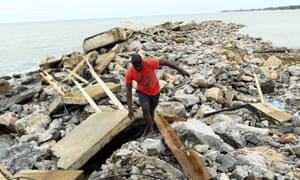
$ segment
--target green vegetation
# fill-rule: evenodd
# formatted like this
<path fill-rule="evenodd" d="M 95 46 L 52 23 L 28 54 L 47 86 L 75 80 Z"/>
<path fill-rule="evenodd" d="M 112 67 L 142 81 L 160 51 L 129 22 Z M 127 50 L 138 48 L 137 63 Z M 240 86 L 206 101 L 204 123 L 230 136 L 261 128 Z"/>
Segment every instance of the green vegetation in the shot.
<path fill-rule="evenodd" d="M 248 11 L 258 11 L 273 10 L 291 10 L 300 9 L 300 5 L 292 5 L 290 6 L 284 6 L 276 7 L 272 7 L 257 9 L 248 9 L 232 10 L 224 10 L 220 12 L 233 12 Z"/>

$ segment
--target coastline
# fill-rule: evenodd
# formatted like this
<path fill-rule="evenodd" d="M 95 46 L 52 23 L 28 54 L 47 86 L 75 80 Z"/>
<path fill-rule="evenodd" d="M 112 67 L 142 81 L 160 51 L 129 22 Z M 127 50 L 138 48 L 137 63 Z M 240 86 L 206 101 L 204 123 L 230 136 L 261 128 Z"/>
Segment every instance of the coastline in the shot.
<path fill-rule="evenodd" d="M 49 106 L 62 94 L 41 76 L 40 72 L 44 71 L 48 73 L 71 92 L 78 90 L 74 84 L 64 80 L 68 74 L 63 69 L 73 70 L 84 58 L 89 59 L 97 70 L 99 76 L 109 82 L 117 82 L 121 85 L 115 93 L 125 107 L 126 103 L 122 83 L 131 52 L 140 52 L 143 56 L 158 57 L 166 56 L 171 60 L 188 70 L 193 76 L 189 79 L 184 79 L 174 72 L 167 70 L 159 70 L 159 74 L 167 73 L 175 79 L 165 79 L 160 77 L 163 93 L 160 105 L 157 110 L 166 113 L 171 117 L 185 116 L 186 122 L 176 122 L 174 128 L 183 141 L 203 159 L 212 177 L 245 178 L 252 176 L 259 178 L 289 178 L 300 177 L 295 170 L 300 159 L 287 149 L 286 144 L 299 156 L 300 117 L 299 110 L 299 62 L 285 63 L 290 59 L 299 59 L 300 55 L 299 50 L 275 47 L 259 38 L 237 33 L 244 25 L 217 21 L 204 21 L 200 23 L 190 22 L 184 24 L 178 23 L 167 23 L 147 28 L 142 31 L 137 31 L 123 41 L 113 42 L 113 48 L 109 46 L 98 47 L 94 50 L 87 53 L 74 52 L 56 57 L 44 59 L 39 65 L 38 70 L 24 74 L 17 74 L 3 78 L 0 110 L 1 114 L 0 118 L 5 130 L 1 135 L 1 142 L 7 149 L 0 155 L 2 164 L 13 174 L 24 169 L 58 169 L 57 160 L 51 152 L 53 146 L 94 112 L 88 103 L 72 106 L 66 104 L 67 111 L 62 107 L 55 106 L 55 110 L 49 112 Z M 124 167 L 131 173 L 143 173 L 146 168 L 148 173 L 169 179 L 181 179 L 186 177 L 178 162 L 170 161 L 173 157 L 166 146 L 161 143 L 163 137 L 159 136 L 152 140 L 162 145 L 157 148 L 151 147 L 143 149 L 147 139 L 134 139 L 127 142 L 108 157 L 106 162 L 102 164 L 97 164 L 97 168 L 87 175 L 89 179 L 102 178 L 122 173 Z M 253 70 L 258 76 L 261 83 L 265 98 L 272 102 L 279 104 L 284 111 L 290 113 L 292 118 L 282 124 L 263 116 L 254 117 L 252 112 L 245 110 L 235 111 L 231 114 L 224 113 L 205 119 L 199 118 L 205 113 L 247 103 L 260 103 L 253 75 Z M 107 97 L 94 99 L 98 106 L 108 108 L 113 114 L 114 106 Z M 278 153 L 278 159 L 270 164 L 262 147 L 273 149 L 272 153 Z M 102 69 L 101 62 L 112 50 L 115 54 Z M 92 83 L 93 79 L 83 69 L 78 74 Z M 23 157 L 21 166 L 17 166 L 14 162 L 18 160 L 19 156 Z M 248 161 L 251 156 L 260 161 Z M 171 107 L 170 111 L 164 112 L 167 107 Z M 241 167 L 237 162 L 244 162 Z M 174 111 L 175 106 L 181 110 Z M 252 147 L 256 153 L 251 153 Z M 133 99 L 137 105 L 137 99 Z M 26 151 L 32 151 L 33 155 Z M 19 150 L 17 154 L 13 153 Z"/>

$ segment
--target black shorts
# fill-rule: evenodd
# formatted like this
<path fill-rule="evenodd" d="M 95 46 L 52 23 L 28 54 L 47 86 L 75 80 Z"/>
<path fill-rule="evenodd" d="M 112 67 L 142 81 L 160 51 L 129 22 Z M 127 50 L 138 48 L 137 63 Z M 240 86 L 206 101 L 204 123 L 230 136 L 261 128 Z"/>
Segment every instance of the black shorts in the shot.
<path fill-rule="evenodd" d="M 150 110 L 152 114 L 153 113 L 155 109 L 158 104 L 160 95 L 160 93 L 159 93 L 156 95 L 148 95 L 142 92 L 137 90 L 136 92 L 138 93 L 139 99 L 140 104 L 142 104 L 146 102 L 149 102 L 150 106 Z"/>

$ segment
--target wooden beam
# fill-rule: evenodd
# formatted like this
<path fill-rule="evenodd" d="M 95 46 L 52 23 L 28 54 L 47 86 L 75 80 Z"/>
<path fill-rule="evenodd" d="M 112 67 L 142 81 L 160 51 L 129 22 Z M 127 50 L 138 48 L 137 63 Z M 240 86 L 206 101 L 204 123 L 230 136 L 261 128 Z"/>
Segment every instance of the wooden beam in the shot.
<path fill-rule="evenodd" d="M 66 95 L 66 90 L 49 74 L 45 71 L 41 71 L 40 74 L 44 80 L 52 86 L 57 92 L 63 96 Z"/>
<path fill-rule="evenodd" d="M 171 150 L 181 166 L 183 170 L 187 176 L 190 180 L 206 180 L 210 179 L 210 175 L 200 158 L 196 153 L 184 145 L 184 144 L 179 138 L 174 130 L 167 121 L 161 116 L 157 113 L 155 113 L 155 117 L 154 120 L 162 136 L 170 150 Z"/>
<path fill-rule="evenodd" d="M 82 170 L 21 170 L 21 171 L 17 173 L 12 177 L 13 179 L 24 180 L 32 179 L 37 180 L 85 180 L 84 173 Z"/>
<path fill-rule="evenodd" d="M 259 81 L 255 72 L 253 70 L 253 73 L 256 85 L 258 93 L 258 94 L 260 98 L 261 103 L 262 103 L 266 102 L 264 101 L 264 97 L 261 89 Z"/>
<path fill-rule="evenodd" d="M 77 91 L 75 91 L 71 92 L 64 96 L 63 97 L 61 96 L 56 97 L 49 105 L 48 108 L 47 108 L 50 114 L 54 112 L 61 107 L 62 107 L 63 104 L 71 104 L 84 105 L 88 103 L 86 99 L 79 90 Z M 84 89 L 93 100 L 97 100 L 99 99 L 107 96 L 105 92 L 102 87 L 98 84 L 93 84 L 95 85 L 90 85 L 84 88 Z M 121 86 L 120 84 L 112 83 L 106 83 L 106 85 L 111 91 L 115 92 L 119 90 Z"/>
<path fill-rule="evenodd" d="M 292 118 L 291 114 L 277 107 L 270 103 L 264 102 L 266 103 L 250 103 L 251 106 L 258 110 L 262 112 L 267 116 L 280 122 L 281 123 L 288 121 Z"/>
<path fill-rule="evenodd" d="M 85 60 L 89 68 L 91 73 L 96 80 L 106 93 L 113 102 L 113 103 L 117 105 L 120 110 L 124 110 L 125 109 L 124 107 L 111 91 L 100 78 L 94 70 L 93 68 L 86 58 L 85 59 Z"/>
<path fill-rule="evenodd" d="M 0 163 L 0 180 L 12 179 L 10 178 L 12 178 L 12 174 Z"/>
<path fill-rule="evenodd" d="M 64 71 L 66 71 L 76 78 L 82 82 L 86 84 L 90 84 L 89 83 L 87 80 L 83 78 L 79 75 L 74 72 L 67 69 Z"/>
<path fill-rule="evenodd" d="M 116 53 L 113 51 L 111 51 L 107 53 L 100 56 L 99 55 L 96 61 L 97 65 L 94 66 L 94 70 L 99 74 L 101 74 L 103 71 L 109 64 L 113 59 L 115 57 Z"/>
<path fill-rule="evenodd" d="M 73 81 L 78 88 L 89 103 L 96 112 L 101 112 L 101 111 L 100 109 L 94 101 L 82 87 L 77 81 L 73 79 Z"/>
<path fill-rule="evenodd" d="M 127 110 L 115 110 L 113 111 L 108 111 L 99 113 L 95 113 L 90 116 L 74 129 L 66 136 L 54 145 L 52 148 L 53 153 L 59 158 L 57 165 L 57 167 L 64 169 L 77 169 L 81 167 L 93 156 L 100 150 L 109 142 L 119 133 L 127 127 L 137 119 L 142 117 L 142 114 L 140 110 L 135 115 L 135 119 L 129 119 Z"/>

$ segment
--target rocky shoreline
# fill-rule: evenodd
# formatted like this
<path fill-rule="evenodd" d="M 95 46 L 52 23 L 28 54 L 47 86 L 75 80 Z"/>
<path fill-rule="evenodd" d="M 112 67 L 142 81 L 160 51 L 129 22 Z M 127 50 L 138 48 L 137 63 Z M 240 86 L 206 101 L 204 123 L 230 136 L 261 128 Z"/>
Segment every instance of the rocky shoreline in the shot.
<path fill-rule="evenodd" d="M 273 47 L 271 42 L 265 42 L 260 38 L 239 34 L 239 30 L 243 25 L 218 21 L 207 21 L 199 23 L 167 22 L 163 24 L 140 30 L 133 30 L 129 39 L 85 53 L 75 52 L 57 57 L 47 58 L 44 62 L 56 62 L 46 66 L 43 62 L 37 71 L 0 77 L 0 163 L 13 174 L 24 169 L 45 169 L 52 170 L 57 169 L 57 160 L 50 148 L 94 112 L 89 104 L 81 105 L 65 105 L 57 110 L 49 112 L 48 106 L 61 94 L 41 77 L 40 72 L 45 71 L 52 75 L 56 80 L 63 83 L 63 87 L 69 91 L 74 91 L 78 88 L 71 82 L 63 82 L 67 75 L 66 69 L 71 70 L 85 58 L 92 62 L 95 69 L 100 64 L 99 59 L 105 54 L 113 51 L 115 54 L 112 59 L 98 74 L 105 82 L 115 82 L 121 85 L 115 92 L 119 100 L 126 106 L 126 99 L 124 91 L 124 75 L 130 60 L 130 54 L 137 52 L 146 57 L 165 57 L 186 69 L 192 76 L 188 79 L 184 79 L 174 71 L 163 68 L 158 71 L 162 93 L 157 111 L 173 119 L 181 117 L 187 121 L 173 121 L 172 126 L 184 144 L 195 151 L 201 158 L 211 175 L 211 179 L 240 179 L 251 178 L 284 179 L 300 179 L 300 173 L 300 63 L 300 50 L 281 47 Z M 112 153 L 108 159 L 90 174 L 86 174 L 86 179 L 104 179 L 110 177 L 115 177 L 121 179 L 188 179 L 159 134 L 155 138 L 140 138 L 128 142 Z M 254 73 L 258 76 L 265 101 L 275 105 L 291 115 L 291 119 L 281 123 L 254 109 L 244 108 L 217 113 L 205 118 L 203 114 L 228 108 L 241 106 L 250 103 L 259 103 L 260 101 L 254 77 Z M 110 111 L 115 108 L 107 96 L 95 100 L 97 105 Z M 85 67 L 78 74 L 92 84 L 92 79 Z M 137 107 L 139 102 L 135 96 L 134 102 Z"/>

